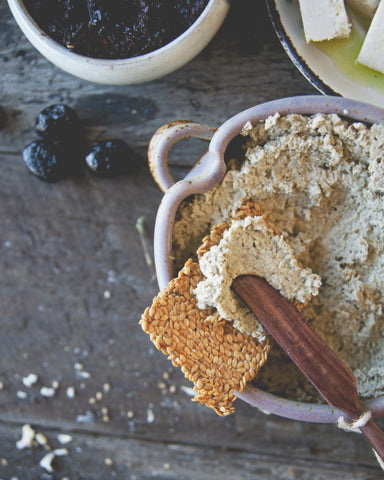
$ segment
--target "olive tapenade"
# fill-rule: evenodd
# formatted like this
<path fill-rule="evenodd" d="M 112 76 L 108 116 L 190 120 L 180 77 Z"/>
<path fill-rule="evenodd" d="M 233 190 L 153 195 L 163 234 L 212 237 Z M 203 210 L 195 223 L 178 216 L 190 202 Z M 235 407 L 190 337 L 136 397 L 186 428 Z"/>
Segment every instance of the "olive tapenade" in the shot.
<path fill-rule="evenodd" d="M 116 59 L 135 57 L 155 50 L 169 43 L 191 26 L 197 19 L 207 5 L 208 0 L 24 0 L 25 7 L 35 21 L 47 35 L 73 52 L 90 57 L 105 59 L 111 58 Z"/>

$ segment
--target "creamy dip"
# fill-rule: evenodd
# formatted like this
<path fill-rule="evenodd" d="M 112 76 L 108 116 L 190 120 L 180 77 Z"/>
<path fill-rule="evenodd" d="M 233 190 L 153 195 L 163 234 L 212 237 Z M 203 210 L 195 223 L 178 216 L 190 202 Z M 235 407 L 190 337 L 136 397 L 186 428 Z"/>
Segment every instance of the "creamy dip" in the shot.
<path fill-rule="evenodd" d="M 221 183 L 207 193 L 194 196 L 183 203 L 179 210 L 174 230 L 175 265 L 179 267 L 188 257 L 193 255 L 212 225 L 229 220 L 244 201 L 251 200 L 259 204 L 263 212 L 279 231 L 285 244 L 289 244 L 294 258 L 305 268 L 313 272 L 312 280 L 321 277 L 319 292 L 302 310 L 303 314 L 353 372 L 356 377 L 359 394 L 364 397 L 376 396 L 384 392 L 384 336 L 383 313 L 384 295 L 382 291 L 384 276 L 384 230 L 382 226 L 384 215 L 384 127 L 380 125 L 367 126 L 361 123 L 350 123 L 335 115 L 317 114 L 309 117 L 295 114 L 281 117 L 278 113 L 256 126 L 246 125 L 242 133 L 247 139 L 245 158 L 240 168 L 230 168 Z M 267 363 L 259 381 L 263 388 L 290 396 L 310 399 L 311 391 L 292 365 L 276 347 L 271 358 Z M 207 296 L 202 286 L 196 292 L 201 304 L 206 303 Z M 287 274 L 287 269 L 283 265 L 274 273 L 276 278 Z M 307 292 L 316 293 L 316 281 Z M 292 281 L 298 289 L 298 277 L 292 276 Z M 204 271 L 204 260 L 203 256 L 200 261 Z M 212 283 L 212 276 L 208 275 L 207 281 Z"/>
<path fill-rule="evenodd" d="M 263 342 L 266 332 L 255 316 L 231 289 L 232 281 L 238 276 L 248 274 L 256 274 L 266 279 L 272 286 L 280 291 L 286 298 L 304 303 L 308 302 L 313 295 L 317 295 L 320 284 L 320 278 L 308 269 L 302 268 L 295 257 L 291 247 L 282 235 L 278 235 L 262 216 L 248 217 L 242 220 L 233 220 L 218 244 L 211 247 L 208 252 L 203 255 L 199 262 L 201 271 L 206 279 L 198 283 L 195 292 L 198 299 L 198 308 L 214 307 L 222 318 L 234 322 L 234 326 L 242 332 L 256 337 Z"/>

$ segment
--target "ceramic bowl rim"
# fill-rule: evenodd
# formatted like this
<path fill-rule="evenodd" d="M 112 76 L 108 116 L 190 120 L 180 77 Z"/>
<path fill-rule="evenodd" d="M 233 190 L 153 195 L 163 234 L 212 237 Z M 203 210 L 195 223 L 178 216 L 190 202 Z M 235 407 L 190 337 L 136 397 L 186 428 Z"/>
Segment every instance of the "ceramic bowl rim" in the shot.
<path fill-rule="evenodd" d="M 170 42 L 163 46 L 146 54 L 119 59 L 101 59 L 87 56 L 73 52 L 53 39 L 45 33 L 29 13 L 22 0 L 7 0 L 10 9 L 18 25 L 28 39 L 38 51 L 50 61 L 71 74 L 77 75 L 70 66 L 66 69 L 64 60 L 67 60 L 69 65 L 75 64 L 78 69 L 84 68 L 89 71 L 97 69 L 112 77 L 115 70 L 117 75 L 129 70 L 133 72 L 140 67 L 144 72 L 144 77 L 149 76 L 143 80 L 139 80 L 131 83 L 139 83 L 161 77 L 179 68 L 196 56 L 211 40 L 223 22 L 229 9 L 229 0 L 209 0 L 201 14 L 191 26 Z M 194 53 L 186 54 L 187 61 L 180 58 L 175 60 L 178 50 L 192 41 L 191 45 L 196 44 Z M 168 59 L 172 61 L 174 66 L 168 70 L 166 66 L 159 70 L 167 72 L 156 75 L 153 70 L 158 64 Z M 200 42 L 194 35 L 204 30 L 205 34 L 204 40 Z M 110 83 L 101 81 L 96 78 L 86 78 L 80 70 L 77 76 L 102 83 Z M 209 28 L 212 21 L 216 22 L 211 31 L 205 28 L 205 23 Z M 211 20 L 218 11 L 218 20 Z M 86 75 L 94 77 L 95 73 Z M 119 81 L 115 83 L 126 83 Z"/>

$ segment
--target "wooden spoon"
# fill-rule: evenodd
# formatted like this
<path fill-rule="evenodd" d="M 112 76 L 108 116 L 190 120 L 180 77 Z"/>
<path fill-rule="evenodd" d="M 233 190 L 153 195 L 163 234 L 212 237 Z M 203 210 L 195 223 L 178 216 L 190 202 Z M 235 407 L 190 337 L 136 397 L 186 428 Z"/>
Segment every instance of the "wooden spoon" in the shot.
<path fill-rule="evenodd" d="M 351 372 L 298 311 L 295 306 L 270 285 L 262 278 L 250 275 L 244 275 L 236 278 L 232 284 L 232 289 L 238 294 L 281 347 L 311 382 L 327 402 L 329 404 L 347 414 L 353 421 L 357 421 L 365 412 L 358 397 L 355 378 Z M 384 433 L 370 418 L 365 425 L 361 426 L 360 430 L 375 450 L 384 463 Z"/>

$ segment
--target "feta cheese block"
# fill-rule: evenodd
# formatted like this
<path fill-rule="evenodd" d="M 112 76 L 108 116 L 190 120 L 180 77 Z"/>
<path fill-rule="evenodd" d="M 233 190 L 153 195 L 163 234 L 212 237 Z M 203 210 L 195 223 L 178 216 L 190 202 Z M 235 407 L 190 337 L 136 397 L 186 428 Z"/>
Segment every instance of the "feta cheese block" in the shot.
<path fill-rule="evenodd" d="M 346 0 L 347 5 L 366 18 L 372 19 L 379 4 L 380 0 Z"/>
<path fill-rule="evenodd" d="M 299 0 L 301 14 L 306 42 L 315 42 L 329 40 L 336 38 L 348 37 L 350 33 L 350 25 L 343 0 L 324 0 L 320 2 L 316 0 Z"/>
<path fill-rule="evenodd" d="M 381 1 L 377 9 L 372 21 L 357 59 L 357 62 L 368 67 L 381 72 L 384 73 L 384 31 L 383 27 L 384 21 L 384 2 Z"/>

